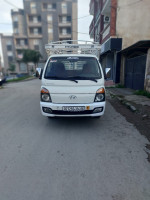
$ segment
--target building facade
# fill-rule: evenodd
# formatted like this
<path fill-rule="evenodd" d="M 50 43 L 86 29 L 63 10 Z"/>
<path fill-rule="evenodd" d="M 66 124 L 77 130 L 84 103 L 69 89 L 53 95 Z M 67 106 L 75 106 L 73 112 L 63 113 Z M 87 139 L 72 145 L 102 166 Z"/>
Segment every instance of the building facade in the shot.
<path fill-rule="evenodd" d="M 33 0 L 31 1 L 27 0 L 23 0 L 24 8 L 25 9 L 13 10 L 11 12 L 13 28 L 13 37 L 12 35 L 14 48 L 13 55 L 13 61 L 15 61 L 16 69 L 16 73 L 27 73 L 27 69 L 26 64 L 21 62 L 22 56 L 22 49 L 33 49 L 40 52 L 42 56 L 42 60 L 44 63 L 47 58 L 47 55 L 45 51 L 45 44 L 52 41 L 65 40 L 77 40 L 77 33 L 78 29 L 77 20 L 77 0 Z M 10 63 L 5 55 L 7 55 L 6 51 L 6 47 L 7 39 L 5 36 L 1 37 L 2 41 L 4 60 L 5 66 L 8 70 Z M 33 69 L 33 64 L 30 64 L 30 69 Z"/>
<path fill-rule="evenodd" d="M 125 78 L 125 75 L 119 73 L 125 73 L 125 68 L 126 62 L 129 57 L 123 58 L 122 53 L 117 53 L 124 50 L 140 41 L 150 40 L 150 25 L 148 21 L 150 17 L 150 1 L 148 0 L 141 1 L 129 0 L 124 1 L 122 0 L 91 0 L 90 5 L 90 14 L 93 15 L 93 19 L 89 28 L 90 37 L 101 44 L 101 53 L 100 60 L 104 69 L 107 68 L 111 69 L 111 73 L 110 78 L 116 83 L 121 81 L 124 85 L 125 80 L 121 80 Z M 131 58 L 135 57 L 139 55 L 143 56 L 145 53 L 144 49 L 143 51 L 136 53 L 132 52 L 132 55 L 127 54 Z M 138 51 L 137 47 L 134 51 Z"/>

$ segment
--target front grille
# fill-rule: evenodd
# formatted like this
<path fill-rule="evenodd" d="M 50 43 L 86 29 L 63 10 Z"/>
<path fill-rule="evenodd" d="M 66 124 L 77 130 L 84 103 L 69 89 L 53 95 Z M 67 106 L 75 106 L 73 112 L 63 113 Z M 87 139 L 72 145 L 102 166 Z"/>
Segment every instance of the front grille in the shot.
<path fill-rule="evenodd" d="M 93 110 L 89 110 L 78 112 L 74 112 L 62 111 L 54 110 L 53 109 L 52 114 L 65 115 L 74 115 L 87 114 L 92 114 L 93 112 Z"/>

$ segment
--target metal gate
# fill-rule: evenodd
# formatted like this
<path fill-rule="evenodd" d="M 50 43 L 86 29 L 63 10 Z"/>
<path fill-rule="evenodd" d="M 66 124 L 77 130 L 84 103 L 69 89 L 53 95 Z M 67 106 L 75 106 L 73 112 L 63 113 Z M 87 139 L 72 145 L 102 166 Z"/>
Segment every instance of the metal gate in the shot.
<path fill-rule="evenodd" d="M 125 87 L 130 88 L 137 90 L 143 90 L 144 88 L 145 73 L 146 65 L 146 61 L 147 55 L 142 55 L 144 56 L 139 56 L 134 58 L 128 59 L 126 60 L 125 73 Z"/>

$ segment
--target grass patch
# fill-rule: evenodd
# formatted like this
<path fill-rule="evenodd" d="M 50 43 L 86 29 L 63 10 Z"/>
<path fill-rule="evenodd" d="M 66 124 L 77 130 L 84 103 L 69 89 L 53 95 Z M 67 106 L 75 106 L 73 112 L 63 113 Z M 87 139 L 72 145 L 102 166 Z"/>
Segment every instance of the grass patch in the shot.
<path fill-rule="evenodd" d="M 119 88 L 125 88 L 125 86 L 120 84 L 118 84 L 114 87 Z"/>
<path fill-rule="evenodd" d="M 133 94 L 145 96 L 149 98 L 150 98 L 150 93 L 144 90 L 139 90 L 137 91 Z"/>
<path fill-rule="evenodd" d="M 25 80 L 31 77 L 32 76 L 26 76 L 24 77 L 16 78 L 11 80 L 7 80 L 8 84 L 10 82 L 16 82 L 20 81 Z"/>

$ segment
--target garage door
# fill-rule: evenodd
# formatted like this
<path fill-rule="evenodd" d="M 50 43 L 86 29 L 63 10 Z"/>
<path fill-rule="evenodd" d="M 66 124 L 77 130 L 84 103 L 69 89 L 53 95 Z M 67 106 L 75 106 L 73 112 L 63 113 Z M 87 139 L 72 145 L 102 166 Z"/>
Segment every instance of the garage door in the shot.
<path fill-rule="evenodd" d="M 147 56 L 145 55 L 141 56 L 139 56 L 134 58 L 128 59 L 126 60 L 125 73 L 125 87 L 130 88 L 137 90 L 143 90 L 144 88 L 145 73 L 146 67 L 146 60 Z"/>

